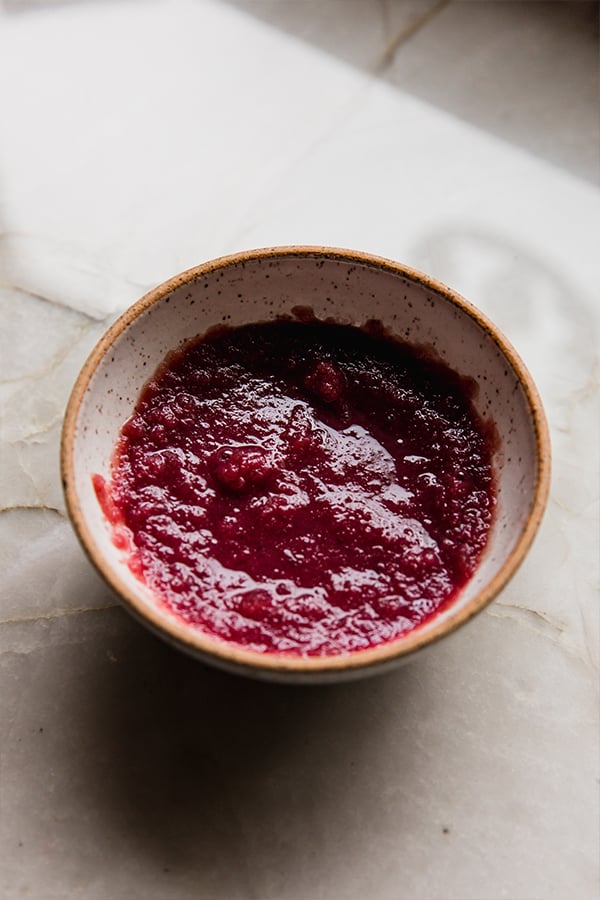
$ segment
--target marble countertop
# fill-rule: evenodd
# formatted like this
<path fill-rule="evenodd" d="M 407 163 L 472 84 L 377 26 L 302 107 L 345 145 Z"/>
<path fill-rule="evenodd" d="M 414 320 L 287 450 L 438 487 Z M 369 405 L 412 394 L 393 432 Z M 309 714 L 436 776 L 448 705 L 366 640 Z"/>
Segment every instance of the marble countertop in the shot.
<path fill-rule="evenodd" d="M 359 900 L 591 900 L 598 895 L 599 804 L 598 753 L 598 376 L 600 188 L 597 64 L 597 3 L 436 0 L 129 0 L 112 3 L 5 0 L 0 6 L 0 402 L 2 410 L 0 486 L 0 897 L 42 900 L 181 900 Z M 182 657 L 133 622 L 85 559 L 66 518 L 58 473 L 58 443 L 65 402 L 85 356 L 113 318 L 151 286 L 182 269 L 232 250 L 289 243 L 329 244 L 372 251 L 423 269 L 461 291 L 496 321 L 521 353 L 539 386 L 551 425 L 554 460 L 552 495 L 542 529 L 525 564 L 497 601 L 460 633 L 394 674 L 337 687 L 292 689 L 231 677 Z"/>

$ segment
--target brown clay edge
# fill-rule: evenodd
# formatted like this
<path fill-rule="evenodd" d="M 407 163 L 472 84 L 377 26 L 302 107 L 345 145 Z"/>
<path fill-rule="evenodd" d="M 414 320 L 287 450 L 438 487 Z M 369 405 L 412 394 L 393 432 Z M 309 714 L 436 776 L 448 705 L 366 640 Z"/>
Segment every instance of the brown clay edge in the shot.
<path fill-rule="evenodd" d="M 381 257 L 358 251 L 309 245 L 258 249 L 224 256 L 180 273 L 149 292 L 131 306 L 114 322 L 92 350 L 76 381 L 67 406 L 61 437 L 61 473 L 67 508 L 79 539 L 92 564 L 120 596 L 136 617 L 188 653 L 202 656 L 226 667 L 241 669 L 258 674 L 324 675 L 378 667 L 413 654 L 459 628 L 491 602 L 514 575 L 521 564 L 538 530 L 548 499 L 550 480 L 550 442 L 547 422 L 539 395 L 532 378 L 517 352 L 490 320 L 468 301 L 442 283 L 412 268 Z M 246 650 L 189 629 L 175 620 L 162 616 L 138 598 L 106 566 L 85 523 L 75 488 L 73 457 L 77 418 L 83 397 L 101 359 L 118 336 L 142 313 L 177 288 L 220 269 L 257 259 L 309 256 L 352 262 L 390 272 L 420 284 L 444 297 L 471 317 L 494 342 L 515 372 L 524 391 L 532 414 L 538 458 L 537 475 L 533 505 L 513 550 L 502 569 L 489 584 L 464 607 L 424 633 L 418 630 L 389 643 L 377 647 L 332 657 L 288 657 Z"/>

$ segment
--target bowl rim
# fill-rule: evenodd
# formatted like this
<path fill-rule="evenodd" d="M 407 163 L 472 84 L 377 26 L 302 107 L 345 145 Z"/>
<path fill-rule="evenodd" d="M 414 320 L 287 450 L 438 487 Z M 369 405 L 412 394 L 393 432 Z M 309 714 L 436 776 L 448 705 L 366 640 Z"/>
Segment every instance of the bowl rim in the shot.
<path fill-rule="evenodd" d="M 403 659 L 436 642 L 465 624 L 491 602 L 514 575 L 525 557 L 539 528 L 549 495 L 551 458 L 549 430 L 541 399 L 532 377 L 515 349 L 493 322 L 465 298 L 438 280 L 404 264 L 366 252 L 318 245 L 297 245 L 260 248 L 225 255 L 188 269 L 170 278 L 148 292 L 126 309 L 107 330 L 91 351 L 76 380 L 67 405 L 61 436 L 60 469 L 67 510 L 78 538 L 93 565 L 135 616 L 154 631 L 186 652 L 227 668 L 276 676 L 315 676 L 374 669 Z M 82 402 L 98 366 L 116 339 L 143 313 L 181 286 L 229 267 L 257 259 L 294 258 L 322 258 L 360 264 L 410 280 L 439 295 L 468 315 L 496 345 L 515 373 L 527 399 L 535 436 L 536 456 L 536 482 L 530 511 L 510 555 L 496 575 L 467 603 L 424 631 L 420 627 L 389 642 L 366 649 L 328 656 L 304 657 L 254 651 L 209 635 L 155 609 L 125 584 L 105 559 L 88 527 L 76 489 L 74 457 L 78 418 Z"/>

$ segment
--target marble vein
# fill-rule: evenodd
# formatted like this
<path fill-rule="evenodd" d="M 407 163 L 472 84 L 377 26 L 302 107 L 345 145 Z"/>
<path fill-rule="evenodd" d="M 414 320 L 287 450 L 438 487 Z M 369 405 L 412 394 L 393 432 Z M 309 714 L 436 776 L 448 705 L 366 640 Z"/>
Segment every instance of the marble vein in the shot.
<path fill-rule="evenodd" d="M 107 265 L 98 254 L 74 243 L 18 231 L 4 231 L 0 236 L 0 287 L 16 290 L 40 301 L 73 311 L 93 322 L 104 322 L 108 317 L 116 315 L 151 287 L 113 270 L 115 265 Z"/>
<path fill-rule="evenodd" d="M 75 337 L 63 346 L 43 367 L 14 377 L 0 378 L 0 386 L 11 385 L 15 385 L 39 379 L 49 375 L 67 358 L 69 354 L 92 329 L 96 325 L 98 324 L 98 320 L 92 320 L 89 324 L 80 326 Z"/>
<path fill-rule="evenodd" d="M 529 606 L 512 603 L 505 603 L 497 600 L 496 606 L 504 609 L 517 610 L 521 612 L 529 614 L 534 617 L 539 619 L 556 632 L 563 633 L 567 627 L 565 623 L 553 617 L 542 611 Z"/>
<path fill-rule="evenodd" d="M 599 667 L 598 663 L 590 652 L 590 648 L 586 643 L 585 652 L 570 641 L 561 638 L 567 628 L 566 623 L 563 623 L 540 611 L 523 605 L 497 602 L 485 611 L 491 618 L 512 620 L 525 629 L 548 641 L 572 657 L 583 663 L 594 671 L 598 671 Z M 540 622 L 543 623 L 543 627 L 537 627 Z M 587 637 L 587 631 L 585 627 L 583 632 Z"/>
<path fill-rule="evenodd" d="M 45 511 L 51 512 L 64 519 L 67 518 L 66 513 L 63 509 L 49 505 L 42 504 L 40 505 L 30 505 L 17 504 L 13 505 L 0 507 L 0 515 L 4 513 L 8 513 L 16 511 L 34 511 L 38 512 Z"/>
<path fill-rule="evenodd" d="M 566 396 L 562 399 L 566 421 L 552 424 L 555 429 L 563 434 L 570 434 L 573 429 L 573 417 L 578 406 L 597 397 L 600 392 L 600 355 L 595 354 L 590 366 L 587 376 L 583 384 L 570 390 Z"/>
<path fill-rule="evenodd" d="M 452 0 L 437 0 L 429 9 L 388 37 L 384 46 L 372 67 L 372 73 L 382 76 L 392 64 L 400 47 L 404 44 L 444 9 Z M 384 4 L 382 11 L 384 19 L 384 28 L 387 32 L 389 18 L 386 14 L 388 4 Z"/>
<path fill-rule="evenodd" d="M 60 299 L 46 295 L 43 292 L 29 289 L 18 284 L 9 282 L 0 282 L 0 287 L 21 294 L 25 295 L 35 300 L 58 307 L 65 310 L 76 313 L 94 323 L 102 322 L 106 321 L 109 316 L 93 312 L 89 312 L 74 305 Z"/>
<path fill-rule="evenodd" d="M 120 603 L 116 602 L 104 605 L 91 607 L 79 607 L 60 609 L 38 614 L 33 616 L 13 617 L 4 619 L 0 619 L 0 626 L 6 626 L 22 624 L 26 623 L 31 624 L 44 621 L 53 621 L 59 619 L 67 618 L 83 614 L 101 612 L 121 607 Z"/>

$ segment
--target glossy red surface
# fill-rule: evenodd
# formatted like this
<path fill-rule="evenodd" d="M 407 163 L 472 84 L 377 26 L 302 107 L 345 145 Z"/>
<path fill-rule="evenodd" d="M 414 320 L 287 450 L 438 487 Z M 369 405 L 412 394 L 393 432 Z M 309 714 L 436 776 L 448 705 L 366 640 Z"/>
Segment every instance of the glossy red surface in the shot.
<path fill-rule="evenodd" d="M 485 545 L 493 513 L 492 441 L 476 416 L 469 398 L 472 387 L 445 367 L 375 333 L 324 323 L 279 322 L 218 331 L 172 357 L 143 392 L 134 414 L 123 427 L 109 484 L 95 476 L 97 495 L 114 530 L 115 543 L 128 549 L 130 566 L 162 602 L 193 627 L 260 652 L 326 655 L 370 647 L 393 639 L 419 625 L 449 603 L 471 575 Z"/>

